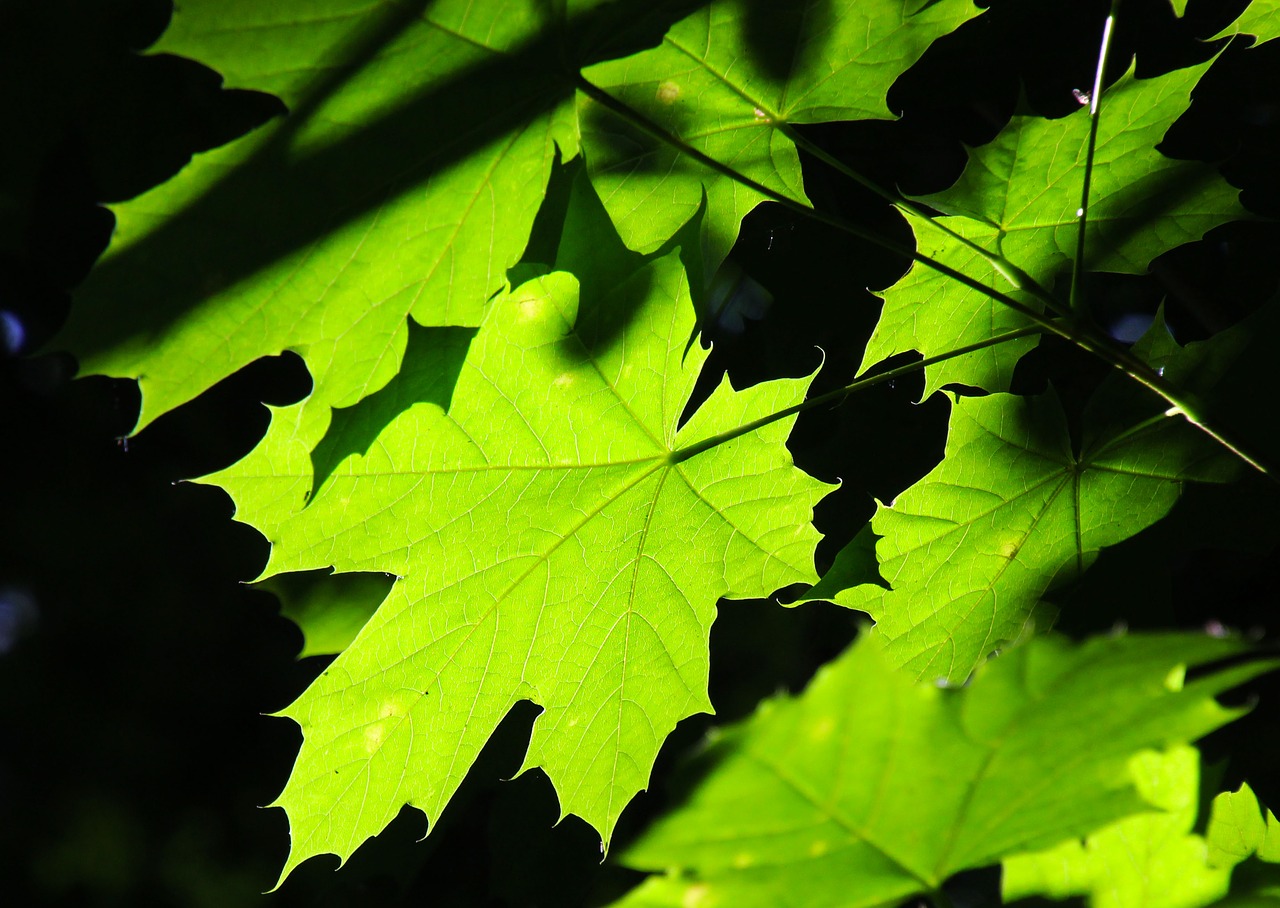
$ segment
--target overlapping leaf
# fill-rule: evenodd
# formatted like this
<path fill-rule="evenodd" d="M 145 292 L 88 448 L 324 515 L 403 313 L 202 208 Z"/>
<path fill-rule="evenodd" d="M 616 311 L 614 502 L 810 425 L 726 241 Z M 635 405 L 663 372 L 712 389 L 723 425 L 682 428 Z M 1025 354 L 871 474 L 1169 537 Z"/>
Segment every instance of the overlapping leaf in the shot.
<path fill-rule="evenodd" d="M 1275 904 L 1280 895 L 1274 887 L 1280 878 L 1276 873 L 1232 874 L 1238 865 L 1256 854 L 1265 863 L 1280 860 L 1276 818 L 1261 808 L 1248 784 L 1236 792 L 1223 792 L 1214 798 L 1206 836 L 1193 833 L 1199 800 L 1199 756 L 1193 748 L 1179 747 L 1166 754 L 1143 754 L 1134 766 L 1138 790 L 1158 811 L 1127 818 L 1102 829 L 1083 840 L 1073 840 L 1041 852 L 1011 857 L 1003 863 L 1002 893 L 1006 901 L 1039 895 L 1058 899 L 1086 895 L 1092 908 L 1197 908 L 1201 906 L 1258 905 Z"/>
<path fill-rule="evenodd" d="M 1179 747 L 1166 754 L 1149 753 L 1139 756 L 1134 772 L 1138 790 L 1158 812 L 1145 813 L 1119 821 L 1082 840 L 1072 840 L 1042 852 L 1012 857 L 1003 863 L 1002 894 L 1006 901 L 1038 895 L 1060 898 L 1087 894 L 1092 908 L 1189 908 L 1210 904 L 1227 892 L 1231 868 L 1210 866 L 1208 845 L 1204 838 L 1193 833 L 1199 798 L 1199 753 L 1192 747 Z"/>
<path fill-rule="evenodd" d="M 1136 428 L 1109 422 L 1110 409 L 1101 406 L 1086 422 L 1086 445 L 1076 454 L 1057 398 L 1051 392 L 1035 399 L 1004 395 L 958 400 L 953 409 L 945 457 L 942 463 L 890 505 L 880 507 L 872 521 L 881 573 L 893 589 L 865 584 L 836 595 L 833 600 L 870 613 L 887 639 L 890 658 L 921 677 L 963 679 L 992 649 L 1019 636 L 1031 611 L 1055 581 L 1085 569 L 1101 548 L 1121 541 L 1161 518 L 1176 501 L 1183 480 L 1222 481 L 1234 475 L 1235 462 L 1206 437 L 1179 418 L 1159 415 Z"/>
<path fill-rule="evenodd" d="M 1253 0 L 1237 20 L 1218 36 L 1238 33 L 1255 35 L 1258 43 L 1267 41 L 1280 36 L 1280 8 L 1267 0 Z"/>
<path fill-rule="evenodd" d="M 176 178 L 115 210 L 118 224 L 112 247 L 79 294 L 62 343 L 79 355 L 84 371 L 139 378 L 143 396 L 139 428 L 260 356 L 292 350 L 303 355 L 315 383 L 313 402 L 345 407 L 384 384 L 396 371 L 407 339 L 407 316 L 424 325 L 474 325 L 524 247 L 557 148 L 568 157 L 577 149 L 568 82 L 562 73 L 544 5 L 533 0 L 477 5 L 463 0 L 405 4 L 304 0 L 266 3 L 192 0 L 182 3 L 156 51 L 189 55 L 220 70 L 230 86 L 275 93 L 292 111 L 237 142 L 199 156 Z"/>
<path fill-rule="evenodd" d="M 717 738 L 697 768 L 705 772 L 684 802 L 656 823 L 620 860 L 631 867 L 668 873 L 651 878 L 618 904 L 629 906 L 775 906 L 851 908 L 889 904 L 937 890 L 953 873 L 997 862 L 1006 855 L 1082 834 L 1147 807 L 1133 788 L 1132 759 L 1140 750 L 1191 741 L 1239 714 L 1215 704 L 1212 695 L 1264 670 L 1250 665 L 1181 685 L 1182 669 L 1236 651 L 1236 644 L 1203 636 L 1144 636 L 1097 639 L 1077 648 L 1054 638 L 1040 638 L 991 662 L 963 690 L 941 690 L 892 668 L 874 631 L 821 671 L 802 696 L 768 702 L 754 717 Z"/>
<path fill-rule="evenodd" d="M 1248 784 L 1243 784 L 1236 792 L 1224 792 L 1216 796 L 1207 833 L 1210 863 L 1216 866 L 1233 866 L 1255 855 L 1264 862 L 1280 864 L 1280 822 L 1270 810 L 1263 807 Z"/>
<path fill-rule="evenodd" d="M 790 124 L 891 117 L 885 98 L 892 83 L 921 56 L 930 44 L 980 12 L 969 0 L 905 3 L 900 0 L 806 0 L 794 3 L 718 0 L 675 25 L 658 48 L 588 68 L 583 76 L 688 145 L 773 190 L 800 201 L 805 200 L 796 148 L 780 127 Z M 704 266 L 710 275 L 733 245 L 741 218 L 763 198 L 760 194 L 685 156 L 584 96 L 579 103 L 584 151 L 592 179 L 627 245 L 647 253 L 661 246 L 706 203 L 702 229 Z"/>
<path fill-rule="evenodd" d="M 1136 79 L 1131 71 L 1107 91 L 1099 127 L 1089 215 L 1088 268 L 1099 271 L 1142 273 L 1153 258 L 1223 223 L 1246 216 L 1235 190 L 1208 165 L 1164 157 L 1154 147 L 1189 104 L 1190 93 L 1210 63 L 1150 79 Z M 973 150 L 966 170 L 953 188 L 921 199 L 944 214 L 942 221 L 970 241 L 1016 264 L 1045 288 L 1069 272 L 1075 252 L 1077 220 L 1089 128 L 1088 111 L 1084 108 L 1060 120 L 1016 116 L 992 143 Z M 914 349 L 928 357 L 1028 326 L 1030 320 L 1011 309 L 922 265 L 915 265 L 899 283 L 884 292 L 884 311 L 866 352 L 866 363 L 874 363 L 896 353 Z M 1014 364 L 1035 342 L 1029 336 L 927 368 L 925 395 L 946 384 L 959 383 L 995 391 L 1007 389 Z M 997 289 L 1012 289 L 979 253 L 911 216 L 921 251 Z M 1016 300 L 1039 311 L 1044 305 L 1027 292 L 1012 292 Z"/>
<path fill-rule="evenodd" d="M 811 508 L 827 487 L 795 469 L 784 446 L 789 419 L 687 456 L 674 454 L 799 401 L 808 380 L 774 382 L 736 393 L 724 383 L 681 429 L 676 425 L 705 354 L 697 345 L 685 353 L 695 319 L 682 269 L 675 254 L 643 266 L 625 282 L 579 304 L 577 280 L 557 271 L 498 298 L 467 352 L 447 412 L 434 400 L 404 409 L 378 432 L 367 453 L 346 457 L 303 511 L 257 525 L 274 543 L 268 573 L 334 566 L 339 571 L 389 571 L 401 576 L 386 601 L 344 653 L 285 714 L 300 722 L 303 750 L 279 804 L 288 812 L 294 845 L 285 872 L 310 855 L 329 852 L 345 857 L 410 804 L 437 818 L 497 723 L 518 700 L 530 699 L 545 709 L 535 725 L 525 767 L 542 766 L 558 789 L 562 809 L 592 822 L 606 841 L 629 797 L 645 786 L 659 745 L 680 718 L 707 709 L 708 635 L 718 596 L 760 596 L 798 580 L 813 580 Z M 242 471 L 226 483 L 238 500 L 278 498 L 268 487 L 298 482 L 274 468 L 257 476 Z"/>

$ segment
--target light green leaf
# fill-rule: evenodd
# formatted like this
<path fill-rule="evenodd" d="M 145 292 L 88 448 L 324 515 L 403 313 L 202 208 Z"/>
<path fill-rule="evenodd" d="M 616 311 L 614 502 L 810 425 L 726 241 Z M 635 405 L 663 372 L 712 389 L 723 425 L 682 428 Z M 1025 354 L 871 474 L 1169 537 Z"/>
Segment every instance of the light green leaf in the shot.
<path fill-rule="evenodd" d="M 1159 416 L 1137 428 L 1105 424 L 1106 406 L 1086 418 L 1084 449 L 1076 455 L 1058 399 L 1052 392 L 1034 399 L 1005 395 L 959 399 L 953 408 L 944 460 L 918 483 L 876 513 L 871 526 L 882 538 L 876 546 L 881 572 L 893 589 L 862 585 L 838 594 L 833 601 L 871 613 L 886 640 L 889 657 L 918 677 L 963 680 L 988 653 L 1019 636 L 1034 607 L 1055 582 L 1085 570 L 1101 548 L 1119 542 L 1160 519 L 1176 501 L 1183 480 L 1224 481 L 1235 475 L 1235 461 L 1180 417 Z"/>
<path fill-rule="evenodd" d="M 1237 792 L 1223 792 L 1215 797 L 1207 833 L 1210 863 L 1215 866 L 1231 867 L 1255 855 L 1265 862 L 1274 863 L 1280 862 L 1280 822 L 1270 810 L 1263 808 L 1249 785 L 1243 783 Z"/>
<path fill-rule="evenodd" d="M 1136 79 L 1131 71 L 1106 92 L 1100 121 L 1089 214 L 1088 269 L 1141 274 L 1153 258 L 1224 223 L 1249 216 L 1238 203 L 1238 191 L 1225 182 L 1212 166 L 1164 157 L 1154 147 L 1189 104 L 1190 94 L 1210 62 L 1152 79 Z M 984 248 L 1015 263 L 1043 287 L 1053 287 L 1056 277 L 1068 274 L 1075 254 L 1077 219 L 1089 127 L 1087 108 L 1062 118 L 1015 117 L 992 143 L 972 150 L 967 168 L 953 188 L 920 199 L 943 214 L 942 222 Z M 883 292 L 885 308 L 864 359 L 870 365 L 901 351 L 916 350 L 928 357 L 1030 325 L 1029 320 L 988 297 L 916 263 L 901 282 Z M 949 382 L 997 391 L 1007 389 L 1014 364 L 1036 341 L 1030 337 L 928 367 L 925 396 Z M 911 217 L 920 250 L 1000 290 L 1011 291 L 1009 284 L 973 250 Z M 1043 306 L 1026 292 L 1011 292 L 1016 300 L 1039 310 Z"/>
<path fill-rule="evenodd" d="M 1270 0 L 1253 0 L 1250 4 L 1235 22 L 1216 37 L 1238 34 L 1248 34 L 1256 36 L 1258 44 L 1280 36 L 1280 7 Z"/>
<path fill-rule="evenodd" d="M 1138 793 L 1161 812 L 1145 813 L 1119 821 L 1089 836 L 1085 841 L 1074 840 L 1042 852 L 1011 857 L 1003 862 L 1002 895 L 1006 901 L 1037 895 L 1059 898 L 1086 895 L 1092 908 L 1198 908 L 1226 895 L 1231 873 L 1230 867 L 1211 867 L 1209 860 L 1210 847 L 1203 837 L 1192 834 L 1199 795 L 1199 754 L 1194 748 L 1182 746 L 1163 754 L 1148 751 L 1134 759 L 1134 776 Z"/>
<path fill-rule="evenodd" d="M 292 111 L 237 142 L 197 156 L 176 178 L 116 209 L 117 230 L 111 248 L 79 293 L 61 344 L 80 356 L 83 371 L 140 379 L 143 398 L 139 428 L 257 358 L 290 349 L 302 355 L 314 380 L 313 405 L 348 406 L 386 383 L 398 368 L 407 338 L 407 316 L 424 325 L 474 325 L 523 249 L 556 152 L 575 154 L 576 138 L 568 87 L 539 0 L 514 0 L 477 7 L 467 0 L 405 5 L 347 0 L 185 0 L 156 51 L 191 56 L 222 71 L 229 86 L 275 93 Z"/>
<path fill-rule="evenodd" d="M 885 98 L 891 84 L 922 55 L 931 43 L 981 12 L 968 0 L 943 0 L 927 3 L 898 0 L 806 0 L 794 3 L 763 3 L 750 0 L 719 0 L 674 25 L 659 48 L 585 69 L 585 78 L 689 145 L 770 189 L 806 204 L 796 148 L 784 132 L 786 125 L 853 119 L 891 119 Z M 711 275 L 732 246 L 741 220 L 764 196 L 696 162 L 583 96 L 579 101 L 583 147 L 591 178 L 627 245 L 644 253 L 658 249 L 704 205 L 702 248 L 705 273 Z"/>
<path fill-rule="evenodd" d="M 631 868 L 666 872 L 647 881 L 618 904 L 625 906 L 852 908 L 893 904 L 912 896 L 935 892 L 955 872 L 996 863 L 1008 854 L 1052 844 L 1145 809 L 1133 786 L 1132 759 L 1140 750 L 1188 742 L 1239 715 L 1216 704 L 1212 695 L 1267 669 L 1257 665 L 1181 685 L 1184 668 L 1237 652 L 1239 645 L 1205 636 L 1172 635 L 1099 638 L 1077 647 L 1056 638 L 1039 638 L 986 664 L 963 690 L 942 690 L 892 668 L 879 634 L 872 631 L 817 675 L 803 695 L 766 702 L 754 717 L 714 738 L 707 752 L 692 769 L 696 784 L 680 805 L 660 819 L 620 859 Z"/>
<path fill-rule="evenodd" d="M 279 803 L 289 814 L 293 846 L 284 872 L 315 853 L 348 855 L 410 803 L 436 819 L 495 727 L 520 699 L 542 705 L 524 767 L 544 769 L 559 791 L 561 808 L 594 824 L 605 843 L 629 798 L 646 785 L 657 749 L 678 720 L 711 707 L 707 698 L 708 634 L 719 596 L 762 596 L 791 583 L 814 581 L 811 508 L 828 487 L 796 470 L 784 445 L 792 419 L 781 420 L 688 457 L 675 453 L 801 401 L 809 380 L 776 381 L 736 393 L 723 383 L 681 429 L 676 426 L 706 352 L 688 343 L 696 318 L 675 252 L 580 304 L 576 278 L 556 271 L 497 298 L 468 351 L 447 410 L 431 399 L 400 411 L 364 452 L 345 457 L 303 511 L 254 511 L 255 523 L 274 544 L 267 574 L 331 566 L 338 571 L 389 571 L 401 577 L 376 614 L 330 668 L 284 713 L 301 724 L 305 742 Z M 298 460 L 220 477 L 238 502 L 281 500 L 273 487 L 302 488 L 311 479 L 304 449 Z"/>

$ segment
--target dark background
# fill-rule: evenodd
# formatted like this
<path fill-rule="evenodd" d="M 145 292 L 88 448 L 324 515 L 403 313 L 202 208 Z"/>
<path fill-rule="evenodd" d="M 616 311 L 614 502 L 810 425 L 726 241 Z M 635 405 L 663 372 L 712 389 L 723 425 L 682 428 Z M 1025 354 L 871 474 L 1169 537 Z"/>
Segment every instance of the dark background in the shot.
<path fill-rule="evenodd" d="M 269 897 L 289 841 L 283 811 L 258 809 L 282 789 L 300 738 L 293 723 L 263 715 L 287 705 L 324 666 L 324 658 L 296 659 L 302 638 L 271 595 L 245 585 L 264 565 L 268 546 L 254 530 L 233 522 L 230 500 L 218 489 L 183 483 L 244 456 L 267 428 L 266 403 L 294 402 L 310 389 L 302 362 L 290 355 L 259 361 L 128 441 L 139 399 L 131 383 L 92 378 L 71 381 L 76 364 L 64 354 L 38 355 L 74 304 L 74 289 L 108 240 L 112 218 L 102 204 L 126 199 L 172 176 L 192 154 L 227 141 L 281 111 L 275 98 L 221 89 L 219 75 L 192 61 L 139 55 L 163 30 L 169 11 L 164 0 L 56 0 L 0 4 L 0 94 L 5 110 L 0 162 L 0 626 L 0 897 L 2 905 L 416 905 L 567 905 L 605 902 L 638 876 L 598 862 L 597 836 L 574 817 L 555 827 L 555 794 L 540 773 L 504 782 L 518 766 L 534 708 L 517 709 L 498 733 L 427 842 L 421 814 L 410 810 L 334 875 L 332 858 L 312 860 Z M 937 44 L 889 96 L 902 120 L 809 128 L 822 146 L 885 183 L 916 194 L 945 188 L 964 166 L 964 147 L 990 140 L 1015 112 L 1061 117 L 1076 108 L 1072 88 L 1088 88 L 1106 0 L 992 0 L 990 12 Z M 1215 621 L 1274 639 L 1277 495 L 1263 482 L 1247 481 L 1223 496 L 1192 489 L 1167 520 L 1104 555 L 1079 585 L 1056 592 L 1062 630 L 1078 635 L 1115 626 L 1196 628 Z M 892 284 L 906 264 L 766 204 L 747 219 L 733 258 L 775 297 L 771 309 L 739 334 L 720 332 L 708 371 L 727 369 L 737 384 L 810 372 L 825 354 L 815 394 L 851 380 L 880 304 L 868 291 Z M 844 486 L 818 508 L 822 568 L 874 510 L 925 473 L 942 453 L 948 405 L 942 395 L 916 405 L 920 383 L 902 379 L 800 419 L 790 445 L 801 467 Z M 1157 260 L 1145 276 L 1097 276 L 1094 316 L 1108 327 L 1150 317 L 1162 300 L 1180 341 L 1204 338 L 1253 311 L 1277 289 L 1280 231 L 1268 220 L 1226 226 Z M 1280 216 L 1280 48 L 1238 42 L 1224 52 L 1163 148 L 1172 155 L 1216 162 L 1258 216 Z M 744 716 L 762 696 L 799 688 L 855 635 L 858 616 L 830 605 L 724 604 L 712 638 L 712 696 L 722 721 Z M 1190 2 L 1186 20 L 1176 21 L 1165 0 L 1125 0 L 1111 75 L 1120 75 L 1136 53 L 1140 76 L 1203 60 L 1221 46 L 1202 42 L 1232 20 L 1245 2 Z M 1258 701 L 1253 714 L 1205 742 L 1206 761 L 1224 786 L 1248 778 L 1266 802 L 1280 805 L 1280 687 L 1266 678 L 1234 699 Z M 816 204 L 909 239 L 902 222 L 886 206 L 809 160 L 805 179 Z M 1051 378 L 1068 401 L 1080 399 L 1102 377 L 1097 367 L 1048 342 L 1019 366 L 1019 389 L 1033 392 Z M 619 826 L 618 849 L 664 804 L 664 783 L 680 756 L 710 725 L 702 716 L 682 724 L 660 756 L 653 793 L 639 797 Z M 1261 392 L 1253 405 L 1275 423 L 1276 400 Z M 977 879 L 979 896 L 995 883 L 990 873 Z"/>

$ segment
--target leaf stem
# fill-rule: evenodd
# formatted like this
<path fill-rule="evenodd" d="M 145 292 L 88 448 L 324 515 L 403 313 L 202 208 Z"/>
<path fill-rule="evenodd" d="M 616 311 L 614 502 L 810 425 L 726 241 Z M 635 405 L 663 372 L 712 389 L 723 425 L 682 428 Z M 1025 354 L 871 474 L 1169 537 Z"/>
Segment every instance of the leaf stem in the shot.
<path fill-rule="evenodd" d="M 933 217 L 920 205 L 905 196 L 888 190 L 843 162 L 810 140 L 788 123 L 777 120 L 774 125 L 799 148 L 870 191 L 902 211 L 913 214 L 971 250 L 985 260 L 1015 288 L 1032 294 L 1049 309 L 1063 315 L 1068 311 L 1028 273 L 1001 255 L 994 253 Z"/>
<path fill-rule="evenodd" d="M 931 365 L 1024 337 L 1043 332 L 1039 326 L 1031 326 L 1006 333 L 873 375 L 865 375 L 846 385 L 714 436 L 673 452 L 670 457 L 671 464 L 683 462 L 705 451 L 798 413 L 845 399 L 852 394 L 900 377 L 918 372 Z"/>
<path fill-rule="evenodd" d="M 1096 151 L 1097 137 L 1100 119 L 1104 75 L 1110 53 L 1112 35 L 1120 0 L 1112 0 L 1110 11 L 1104 23 L 1093 87 L 1088 99 L 1089 103 L 1090 127 L 1088 137 L 1080 207 L 1077 212 L 1077 246 L 1073 264 L 1070 297 L 1070 307 L 1077 317 L 1083 317 L 1085 305 L 1084 280 L 1086 256 L 1086 238 L 1092 174 Z"/>

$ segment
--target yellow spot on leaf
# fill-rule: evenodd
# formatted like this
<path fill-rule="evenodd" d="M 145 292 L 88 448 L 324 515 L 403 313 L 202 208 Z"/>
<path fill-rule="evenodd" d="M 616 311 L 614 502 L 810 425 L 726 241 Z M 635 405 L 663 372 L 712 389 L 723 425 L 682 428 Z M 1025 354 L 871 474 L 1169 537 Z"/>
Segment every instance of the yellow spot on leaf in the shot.
<path fill-rule="evenodd" d="M 697 883 L 688 887 L 682 897 L 681 902 L 681 908 L 709 908 L 714 902 L 710 887 L 704 883 Z"/>
<path fill-rule="evenodd" d="M 813 741 L 818 742 L 824 741 L 830 737 L 835 727 L 835 723 L 833 718 L 829 716 L 824 716 L 815 721 L 810 730 L 810 736 Z"/>
<path fill-rule="evenodd" d="M 815 840 L 810 846 L 808 850 L 809 855 L 813 857 L 819 857 L 826 854 L 829 849 L 828 843 L 824 840 Z"/>
<path fill-rule="evenodd" d="M 516 303 L 518 313 L 520 320 L 525 321 L 533 320 L 540 317 L 544 308 L 542 299 L 536 296 L 527 296 L 519 299 Z"/>
<path fill-rule="evenodd" d="M 681 91 L 679 85 L 672 81 L 665 81 L 659 85 L 656 94 L 656 99 L 660 102 L 668 105 L 674 103 L 680 95 Z"/>
<path fill-rule="evenodd" d="M 755 859 L 753 855 L 745 852 L 736 855 L 733 859 L 733 866 L 738 869 L 745 869 L 753 865 Z"/>

